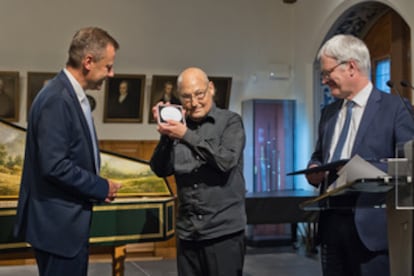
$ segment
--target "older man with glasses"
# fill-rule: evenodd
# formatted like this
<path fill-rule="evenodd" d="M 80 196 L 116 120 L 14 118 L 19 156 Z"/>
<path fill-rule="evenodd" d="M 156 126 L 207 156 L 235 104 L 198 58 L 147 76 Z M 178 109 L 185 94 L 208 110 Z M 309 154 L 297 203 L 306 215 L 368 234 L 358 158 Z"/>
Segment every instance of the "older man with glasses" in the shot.
<path fill-rule="evenodd" d="M 370 55 L 368 49 L 363 41 L 351 35 L 337 35 L 326 42 L 319 51 L 318 57 L 320 61 L 322 83 L 329 86 L 332 96 L 339 100 L 323 108 L 319 124 L 318 140 L 309 164 L 309 168 L 344 159 L 348 159 L 357 154 L 385 172 L 387 165 L 379 160 L 394 157 L 396 145 L 410 140 L 414 135 L 414 125 L 411 115 L 398 96 L 384 93 L 374 88 L 370 78 Z M 385 209 L 377 208 L 358 208 L 358 202 L 363 201 L 365 194 L 353 196 L 349 195 L 337 196 L 333 199 L 347 202 L 349 206 L 356 206 L 355 210 L 343 210 L 335 209 L 320 212 L 319 233 L 321 245 L 321 255 L 323 276 L 374 276 L 390 274 L 388 255 L 387 228 Z M 320 188 L 322 193 L 337 179 L 336 170 L 327 172 L 311 173 L 306 176 L 310 184 Z"/>
<path fill-rule="evenodd" d="M 151 167 L 157 175 L 163 177 L 175 175 L 179 202 L 176 230 L 178 236 L 177 255 L 178 276 L 242 276 L 245 249 L 244 232 L 246 221 L 244 200 L 245 186 L 242 170 L 245 135 L 242 121 L 239 115 L 233 112 L 217 108 L 213 100 L 215 89 L 213 84 L 201 69 L 192 67 L 184 70 L 179 76 L 177 81 L 178 95 L 185 111 L 186 123 L 180 121 L 170 120 L 158 124 L 157 129 L 161 136 L 160 141 L 150 161 Z M 158 107 L 160 103 L 153 108 L 154 119 L 158 117 Z"/>

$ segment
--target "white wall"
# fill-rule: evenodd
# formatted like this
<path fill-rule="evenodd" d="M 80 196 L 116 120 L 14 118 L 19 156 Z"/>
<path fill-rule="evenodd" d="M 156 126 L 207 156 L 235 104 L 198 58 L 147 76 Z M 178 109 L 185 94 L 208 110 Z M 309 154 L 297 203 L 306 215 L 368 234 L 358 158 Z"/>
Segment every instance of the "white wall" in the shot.
<path fill-rule="evenodd" d="M 144 113 L 144 124 L 135 124 L 103 123 L 103 91 L 89 91 L 97 99 L 97 107 L 94 114 L 99 139 L 159 139 L 154 124 L 147 124 L 149 108 L 149 95 L 152 75 L 157 74 L 175 75 L 185 67 L 194 65 L 204 68 L 208 74 L 216 76 L 232 76 L 233 80 L 230 109 L 241 112 L 241 100 L 254 97 L 283 98 L 290 97 L 290 81 L 270 81 L 260 75 L 267 70 L 269 64 L 291 64 L 292 53 L 292 28 L 290 23 L 293 6 L 272 0 L 258 0 L 199 1 L 185 0 L 169 1 L 121 0 L 117 1 L 101 0 L 78 0 L 66 1 L 44 0 L 31 1 L 19 0 L 2 0 L 0 4 L 0 33 L 3 39 L 0 45 L 0 70 L 19 71 L 21 75 L 21 86 L 20 125 L 25 126 L 26 111 L 27 71 L 58 71 L 64 66 L 67 56 L 67 49 L 72 36 L 78 28 L 91 25 L 98 26 L 108 30 L 121 44 L 115 64 L 115 72 L 121 74 L 145 74 L 147 78 Z M 256 75 L 258 79 L 251 85 L 251 76 Z"/>
<path fill-rule="evenodd" d="M 157 0 L 74 0 L 70 1 L 54 0 L 1 0 L 0 5 L 0 32 L 2 39 L 0 46 L 0 71 L 19 71 L 21 84 L 20 125 L 26 126 L 26 93 L 27 71 L 58 71 L 64 66 L 68 45 L 74 32 L 80 27 L 92 25 L 107 29 L 121 44 L 115 67 L 116 74 L 145 74 L 147 78 L 143 124 L 103 124 L 103 91 L 90 91 L 97 101 L 97 107 L 94 113 L 99 139 L 159 139 L 154 125 L 147 124 L 151 76 L 155 74 L 174 75 L 187 66 L 201 66 L 209 75 L 234 77 L 229 108 L 241 113 L 241 100 L 253 98 L 284 98 L 297 100 L 296 155 L 298 169 L 305 166 L 314 145 L 313 88 L 313 62 L 321 42 L 332 25 L 344 11 L 363 0 L 299 0 L 293 5 L 283 4 L 281 0 L 212 0 L 208 1 L 190 0 L 163 1 Z M 414 0 L 380 0 L 398 11 L 411 27 L 413 38 L 414 14 Z M 269 80 L 269 64 L 280 64 L 288 66 L 292 69 L 290 78 L 283 80 Z M 299 181 L 306 187 L 301 177 Z"/>

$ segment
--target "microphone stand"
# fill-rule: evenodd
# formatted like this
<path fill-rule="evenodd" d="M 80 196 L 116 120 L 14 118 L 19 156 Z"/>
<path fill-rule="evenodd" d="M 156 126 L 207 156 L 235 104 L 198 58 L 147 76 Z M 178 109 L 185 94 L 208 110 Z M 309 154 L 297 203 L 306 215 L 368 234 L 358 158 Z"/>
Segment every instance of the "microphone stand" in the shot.
<path fill-rule="evenodd" d="M 405 80 L 401 80 L 400 83 L 400 84 L 402 87 L 414 89 L 414 85 L 413 87 L 409 82 Z"/>
<path fill-rule="evenodd" d="M 386 84 L 388 86 L 392 89 L 394 89 L 402 101 L 405 107 L 413 119 L 414 121 L 414 114 L 412 106 L 410 104 L 407 99 L 405 99 L 397 88 L 398 87 L 395 87 L 393 82 L 390 80 L 388 80 Z M 401 83 L 402 86 L 407 87 L 405 85 L 409 83 L 404 82 L 404 85 L 402 80 Z M 410 87 L 413 89 L 414 89 L 414 87 Z"/>

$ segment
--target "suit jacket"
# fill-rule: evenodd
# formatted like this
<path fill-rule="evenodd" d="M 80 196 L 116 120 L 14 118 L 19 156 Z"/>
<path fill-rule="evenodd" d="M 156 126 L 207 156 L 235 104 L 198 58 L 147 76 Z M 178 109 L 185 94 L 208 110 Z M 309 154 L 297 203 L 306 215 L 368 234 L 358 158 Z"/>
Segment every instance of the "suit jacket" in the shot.
<path fill-rule="evenodd" d="M 62 70 L 38 95 L 34 101 L 29 115 L 25 153 L 25 158 L 18 202 L 16 224 L 14 230 L 14 235 L 23 238 L 35 248 L 65 257 L 73 257 L 88 243 L 93 201 L 104 200 L 108 193 L 108 184 L 106 180 L 96 175 L 93 148 L 87 123 L 71 83 Z"/>
<path fill-rule="evenodd" d="M 356 154 L 369 161 L 374 165 L 386 172 L 387 170 L 386 163 L 379 162 L 383 158 L 395 157 L 396 144 L 406 142 L 414 137 L 414 122 L 410 112 L 399 97 L 381 92 L 376 89 L 373 89 L 368 101 L 357 132 L 352 150 L 352 156 Z M 356 208 L 355 213 L 355 222 L 359 236 L 367 248 L 374 251 L 387 249 L 387 237 L 386 214 L 384 209 L 364 208 Z M 322 164 L 327 162 L 329 158 L 329 152 L 336 122 L 344 100 L 338 100 L 323 109 L 319 125 L 319 137 L 313 154 L 311 158 L 310 164 Z"/>

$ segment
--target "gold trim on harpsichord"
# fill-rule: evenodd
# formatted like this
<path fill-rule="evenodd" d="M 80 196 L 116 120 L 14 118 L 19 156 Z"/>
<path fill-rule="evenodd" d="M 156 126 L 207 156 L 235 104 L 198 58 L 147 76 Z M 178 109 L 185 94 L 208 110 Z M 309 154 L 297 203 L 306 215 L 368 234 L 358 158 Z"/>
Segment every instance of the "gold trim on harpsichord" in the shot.
<path fill-rule="evenodd" d="M 17 242 L 13 243 L 0 243 L 0 250 L 9 249 L 26 248 L 31 247 L 29 243 L 23 242 Z M 6 210 L 0 210 L 0 217 L 2 217 L 15 216 L 17 211 L 15 210 L 17 209 L 7 209 L 5 208 L 16 208 L 16 204 L 4 204 L 4 206 L 1 204 L 0 204 L 0 208 L 2 208 L 6 209 Z M 5 203 L 7 203 L 4 201 L 0 201 L 0 203 Z"/>
<path fill-rule="evenodd" d="M 24 242 L 19 242 L 17 243 L 12 243 L 0 244 L 0 250 L 7 249 L 26 248 L 24 247 L 27 247 L 28 248 L 32 246 L 28 243 Z"/>
<path fill-rule="evenodd" d="M 127 241 L 143 239 L 162 238 L 164 230 L 165 225 L 164 220 L 164 209 L 162 203 L 147 203 L 143 204 L 136 204 L 116 205 L 94 206 L 93 211 L 97 212 L 104 211 L 128 210 L 153 209 L 158 209 L 159 215 L 159 221 L 160 225 L 158 233 L 140 234 L 126 235 L 122 235 L 99 237 L 90 237 L 89 241 L 90 243 L 113 242 Z"/>
<path fill-rule="evenodd" d="M 142 204 L 135 204 L 115 205 L 96 205 L 93 207 L 93 211 L 106 211 L 125 210 L 143 209 L 152 208 L 158 208 L 162 213 L 162 208 L 163 204 L 161 203 L 144 203 Z"/>
<path fill-rule="evenodd" d="M 0 200 L 0 208 L 8 209 L 9 208 L 16 208 L 17 206 L 17 200 Z"/>
<path fill-rule="evenodd" d="M 171 202 L 166 203 L 166 235 L 169 236 L 174 234 L 175 233 L 175 229 L 174 227 L 175 223 L 175 219 L 174 208 L 175 204 L 174 201 L 169 201 Z M 172 215 L 171 222 L 172 220 L 172 225 L 169 225 L 168 222 L 170 221 L 169 218 L 169 214 L 168 209 L 171 208 L 172 210 Z M 172 230 L 167 230 L 170 229 Z"/>
<path fill-rule="evenodd" d="M 12 216 L 16 215 L 16 210 L 1 210 L 0 212 L 0 216 Z"/>
<path fill-rule="evenodd" d="M 132 203 L 125 203 L 125 200 L 120 200 L 125 204 L 115 204 L 97 205 L 92 208 L 94 212 L 116 211 L 129 210 L 157 209 L 159 220 L 159 231 L 154 233 L 142 234 L 114 235 L 112 236 L 94 237 L 90 237 L 89 242 L 92 243 L 117 242 L 124 242 L 122 241 L 130 242 L 131 240 L 150 239 L 156 239 L 164 237 L 163 233 L 165 232 L 167 237 L 174 234 L 174 225 L 175 221 L 174 212 L 174 202 L 173 198 L 159 198 L 158 202 L 150 203 L 143 201 L 143 204 L 136 203 L 132 204 L 133 201 L 128 201 Z M 30 244 L 23 242 L 18 242 L 16 243 L 10 243 L 0 244 L 0 250 L 7 249 L 12 249 L 30 247 Z M 7 209 L 5 210 L 0 210 L 0 216 L 12 216 L 16 215 L 16 209 Z M 169 217 L 168 209 L 172 208 L 172 219 L 173 225 L 168 225 Z M 7 204 L 2 208 L 13 208 L 13 204 Z M 168 221 L 164 221 L 164 216 L 165 218 Z M 169 232 L 168 229 L 172 229 Z"/>
<path fill-rule="evenodd" d="M 116 236 L 95 237 L 91 237 L 89 240 L 90 243 L 94 243 L 113 242 L 118 242 L 135 240 L 146 239 L 161 238 L 163 237 L 162 232 L 161 230 L 159 233 L 143 234 L 124 235 Z"/>

